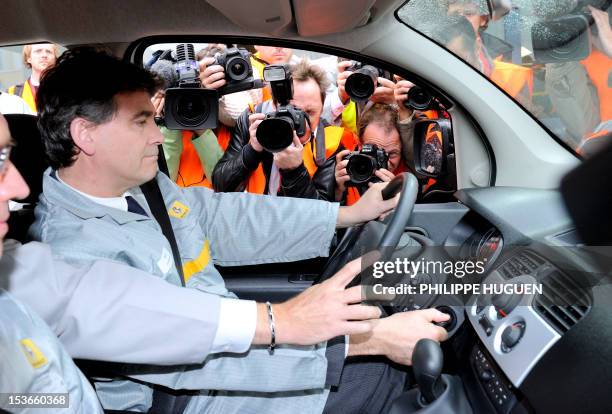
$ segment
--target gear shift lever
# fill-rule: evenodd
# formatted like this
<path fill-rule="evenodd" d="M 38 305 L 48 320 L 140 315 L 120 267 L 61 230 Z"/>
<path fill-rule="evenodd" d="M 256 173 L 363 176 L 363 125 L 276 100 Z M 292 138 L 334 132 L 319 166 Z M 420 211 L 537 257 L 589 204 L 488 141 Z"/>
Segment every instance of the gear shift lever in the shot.
<path fill-rule="evenodd" d="M 436 400 L 444 391 L 445 387 L 441 378 L 441 374 L 444 358 L 439 343 L 430 339 L 420 339 L 417 343 L 414 349 L 412 358 L 413 362 L 413 370 L 422 395 L 426 403 L 429 404 Z"/>

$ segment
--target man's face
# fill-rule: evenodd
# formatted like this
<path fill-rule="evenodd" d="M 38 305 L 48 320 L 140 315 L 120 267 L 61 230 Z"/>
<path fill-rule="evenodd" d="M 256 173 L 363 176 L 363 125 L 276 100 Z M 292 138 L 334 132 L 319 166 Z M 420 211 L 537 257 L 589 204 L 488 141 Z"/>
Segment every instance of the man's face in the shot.
<path fill-rule="evenodd" d="M 32 66 L 32 70 L 36 72 L 41 72 L 54 65 L 56 61 L 55 50 L 54 46 L 51 44 L 36 44 L 32 45 L 30 57 L 26 61 Z"/>
<path fill-rule="evenodd" d="M 303 82 L 293 80 L 294 92 L 294 98 L 291 102 L 293 105 L 301 109 L 309 116 L 312 127 L 316 128 L 319 122 L 323 106 L 323 102 L 321 100 L 321 92 L 318 83 L 312 79 L 309 79 Z M 310 137 L 310 130 L 307 126 L 307 133 L 299 139 L 303 143 L 307 142 Z"/>
<path fill-rule="evenodd" d="M 390 131 L 385 130 L 383 126 L 377 123 L 370 123 L 365 129 L 361 138 L 361 142 L 364 144 L 373 144 L 385 150 L 389 157 L 388 166 L 389 171 L 394 172 L 399 167 L 401 160 L 401 145 L 400 136 L 398 130 L 394 128 Z"/>
<path fill-rule="evenodd" d="M 280 64 L 289 62 L 292 56 L 293 50 L 289 48 L 278 47 L 262 46 L 255 46 L 255 48 L 259 53 L 259 57 L 263 60 L 269 64 Z"/>
<path fill-rule="evenodd" d="M 120 93 L 115 96 L 116 112 L 109 122 L 91 126 L 91 136 L 95 146 L 95 151 L 90 155 L 81 154 L 78 156 L 90 156 L 93 163 L 97 170 L 97 182 L 103 183 L 104 187 L 101 191 L 108 194 L 120 195 L 130 188 L 145 183 L 154 177 L 157 171 L 158 147 L 163 141 L 163 136 L 154 121 L 154 108 L 147 92 L 143 91 Z M 81 177 L 89 181 L 92 177 Z"/>
<path fill-rule="evenodd" d="M 28 196 L 29 190 L 25 182 L 15 167 L 9 160 L 0 168 L 0 256 L 1 258 L 3 248 L 2 243 L 8 231 L 9 206 L 8 205 L 9 200 L 16 199 L 21 199 Z M 11 140 L 8 125 L 4 117 L 0 113 L 0 151 L 11 145 Z"/>

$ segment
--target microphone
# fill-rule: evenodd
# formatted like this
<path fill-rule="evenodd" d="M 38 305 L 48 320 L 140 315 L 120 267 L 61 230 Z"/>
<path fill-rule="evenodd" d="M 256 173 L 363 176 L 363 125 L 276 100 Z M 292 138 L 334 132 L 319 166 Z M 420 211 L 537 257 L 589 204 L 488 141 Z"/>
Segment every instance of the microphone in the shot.
<path fill-rule="evenodd" d="M 178 44 L 176 47 L 176 56 L 177 62 L 186 61 L 196 61 L 194 48 L 193 44 Z"/>
<path fill-rule="evenodd" d="M 177 84 L 178 80 L 178 76 L 174 67 L 173 63 L 167 60 L 159 60 L 152 65 L 150 70 L 158 76 L 162 80 L 163 84 L 163 90 L 167 89 Z"/>

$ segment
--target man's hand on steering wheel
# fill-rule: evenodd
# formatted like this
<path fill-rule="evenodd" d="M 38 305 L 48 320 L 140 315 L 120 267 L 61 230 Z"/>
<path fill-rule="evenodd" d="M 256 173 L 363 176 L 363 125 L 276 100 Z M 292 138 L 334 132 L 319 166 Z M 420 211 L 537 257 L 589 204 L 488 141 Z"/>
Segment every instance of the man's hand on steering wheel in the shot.
<path fill-rule="evenodd" d="M 372 185 L 361 197 L 354 205 L 346 207 L 341 207 L 338 216 L 336 226 L 340 228 L 353 226 L 362 224 L 369 221 L 384 217 L 388 213 L 396 207 L 399 200 L 400 195 L 398 194 L 394 197 L 388 200 L 383 199 L 382 191 L 389 183 L 380 182 Z"/>

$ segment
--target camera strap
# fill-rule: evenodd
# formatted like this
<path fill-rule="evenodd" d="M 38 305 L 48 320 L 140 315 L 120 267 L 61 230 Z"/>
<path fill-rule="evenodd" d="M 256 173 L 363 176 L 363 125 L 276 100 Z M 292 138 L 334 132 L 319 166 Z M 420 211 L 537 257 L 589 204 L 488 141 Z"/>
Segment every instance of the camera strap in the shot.
<path fill-rule="evenodd" d="M 326 159 L 326 156 L 325 129 L 324 125 L 320 122 L 318 126 L 314 145 L 316 146 L 312 152 L 315 157 L 314 161 L 317 166 L 322 166 Z M 312 139 L 311 144 L 312 146 Z"/>

